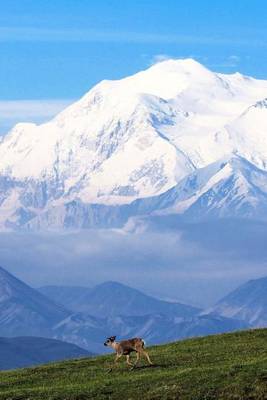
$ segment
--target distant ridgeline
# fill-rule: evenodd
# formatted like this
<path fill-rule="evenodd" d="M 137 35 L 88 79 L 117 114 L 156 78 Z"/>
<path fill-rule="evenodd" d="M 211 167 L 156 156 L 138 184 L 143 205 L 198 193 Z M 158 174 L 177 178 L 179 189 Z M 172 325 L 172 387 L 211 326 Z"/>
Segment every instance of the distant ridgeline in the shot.
<path fill-rule="evenodd" d="M 179 303 L 174 303 L 157 299 L 132 288 L 116 282 L 107 282 L 92 288 L 51 286 L 33 289 L 0 267 L 0 337 L 29 336 L 39 336 L 61 340 L 74 344 L 94 353 L 104 353 L 103 341 L 107 336 L 115 334 L 119 337 L 129 337 L 142 336 L 148 345 L 168 342 L 189 337 L 234 331 L 251 327 L 262 327 L 267 326 L 267 304 L 266 300 L 267 284 L 267 277 L 249 282 L 229 295 L 212 308 L 204 311 L 194 307 Z"/>
<path fill-rule="evenodd" d="M 37 365 L 60 360 L 87 357 L 93 354 L 73 344 L 57 340 L 40 337 L 26 336 L 28 337 L 16 337 L 8 338 L 0 337 L 0 370 L 5 370 Z"/>

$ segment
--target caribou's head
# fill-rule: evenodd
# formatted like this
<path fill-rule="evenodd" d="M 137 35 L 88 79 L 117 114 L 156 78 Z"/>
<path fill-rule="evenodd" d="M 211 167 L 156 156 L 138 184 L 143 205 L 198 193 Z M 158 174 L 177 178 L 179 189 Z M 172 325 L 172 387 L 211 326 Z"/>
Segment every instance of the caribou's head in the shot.
<path fill-rule="evenodd" d="M 112 345 L 114 342 L 116 338 L 116 336 L 112 336 L 108 338 L 107 338 L 105 342 L 104 341 L 104 346 L 112 346 Z"/>

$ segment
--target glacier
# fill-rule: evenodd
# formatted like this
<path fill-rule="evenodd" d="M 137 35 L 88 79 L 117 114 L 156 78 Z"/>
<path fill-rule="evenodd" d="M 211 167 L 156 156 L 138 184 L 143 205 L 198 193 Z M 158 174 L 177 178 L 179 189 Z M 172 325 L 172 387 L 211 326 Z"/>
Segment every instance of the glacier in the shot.
<path fill-rule="evenodd" d="M 260 80 L 237 73 L 230 75 L 212 72 L 193 59 L 162 61 L 132 76 L 116 81 L 101 81 L 79 100 L 65 109 L 49 122 L 39 125 L 31 123 L 19 123 L 0 141 L 0 230 L 49 230 L 124 227 L 128 220 L 140 216 L 178 214 L 190 219 L 229 217 L 267 219 L 267 80 Z"/>

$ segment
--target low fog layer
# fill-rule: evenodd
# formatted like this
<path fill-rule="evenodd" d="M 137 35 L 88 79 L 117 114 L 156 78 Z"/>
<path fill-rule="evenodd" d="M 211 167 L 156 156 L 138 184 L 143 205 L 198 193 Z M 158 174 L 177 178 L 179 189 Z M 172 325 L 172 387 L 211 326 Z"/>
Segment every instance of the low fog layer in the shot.
<path fill-rule="evenodd" d="M 50 284 L 91 286 L 109 280 L 118 281 L 165 299 L 176 300 L 199 306 L 208 306 L 245 281 L 267 275 L 267 249 L 266 245 L 267 225 L 259 222 L 231 221 L 229 220 L 194 224 L 184 223 L 177 218 L 168 217 L 151 219 L 145 230 L 141 229 L 134 232 L 106 230 L 61 233 L 0 233 L 0 265 L 29 284 L 36 287 Z"/>

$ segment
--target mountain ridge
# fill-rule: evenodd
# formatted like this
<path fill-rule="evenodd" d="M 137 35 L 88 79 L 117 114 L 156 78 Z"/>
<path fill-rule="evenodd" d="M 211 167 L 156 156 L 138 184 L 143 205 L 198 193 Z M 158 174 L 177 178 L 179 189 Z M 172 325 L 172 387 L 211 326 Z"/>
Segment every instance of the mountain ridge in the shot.
<path fill-rule="evenodd" d="M 141 291 L 124 284 L 113 281 L 107 281 L 92 288 L 78 299 L 74 309 L 76 311 L 85 312 L 93 316 L 109 317 L 110 318 L 117 315 L 123 315 L 140 316 L 155 313 L 162 313 L 166 315 L 174 315 L 182 317 L 190 317 L 199 313 L 200 308 L 190 306 L 176 302 L 173 303 L 161 300 L 145 294 Z"/>
<path fill-rule="evenodd" d="M 87 227 L 121 227 L 134 212 L 131 206 L 137 200 L 160 196 L 200 169 L 208 167 L 229 155 L 240 157 L 266 173 L 267 167 L 267 145 L 266 132 L 267 110 L 266 105 L 267 81 L 246 77 L 240 74 L 225 75 L 212 72 L 194 59 L 164 61 L 134 75 L 117 81 L 102 81 L 75 103 L 64 110 L 49 122 L 41 125 L 22 123 L 15 126 L 0 143 L 0 226 L 1 230 L 25 229 L 29 230 L 82 228 Z M 231 204 L 225 204 L 231 214 Z M 220 199 L 215 199 L 219 209 Z"/>
<path fill-rule="evenodd" d="M 267 277 L 260 278 L 251 280 L 245 283 L 224 297 L 213 307 L 209 311 L 210 314 L 218 314 L 230 318 L 237 318 L 246 322 L 256 327 L 267 327 Z"/>
<path fill-rule="evenodd" d="M 77 358 L 93 355 L 92 354 L 76 345 L 49 338 L 37 337 L 29 337 L 13 337 L 12 338 L 0 337 L 0 370 L 30 367 L 44 363 L 59 361 L 64 359 Z"/>
<path fill-rule="evenodd" d="M 200 315 L 200 309 L 179 303 L 172 303 L 156 299 L 128 286 L 115 282 L 106 282 L 86 291 L 78 289 L 79 296 L 77 296 L 77 287 L 61 288 L 57 286 L 53 289 L 45 290 L 42 294 L 23 283 L 2 269 L 3 273 L 0 273 L 0 310 L 1 314 L 0 335 L 7 337 L 26 335 L 30 337 L 43 336 L 75 344 L 94 353 L 104 353 L 103 341 L 107 336 L 116 334 L 122 337 L 141 336 L 150 343 L 158 343 L 191 336 L 237 330 L 251 326 L 247 322 L 216 315 Z"/>
<path fill-rule="evenodd" d="M 51 324 L 54 324 L 67 317 L 70 313 L 63 306 L 56 304 L 46 297 L 12 275 L 0 266 L 0 336 L 12 336 L 16 331 L 16 335 L 24 336 L 30 333 L 35 336 L 47 333 L 49 332 Z"/>

